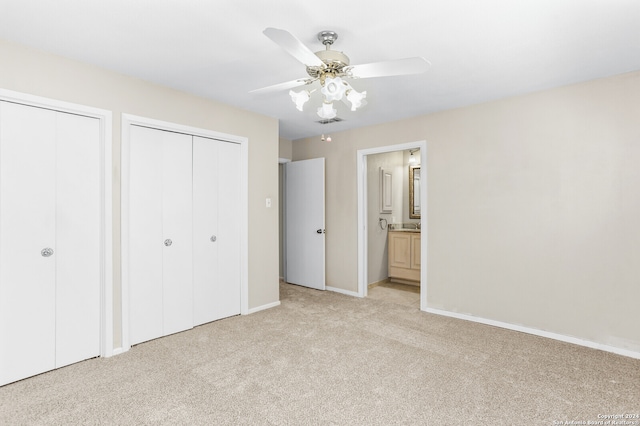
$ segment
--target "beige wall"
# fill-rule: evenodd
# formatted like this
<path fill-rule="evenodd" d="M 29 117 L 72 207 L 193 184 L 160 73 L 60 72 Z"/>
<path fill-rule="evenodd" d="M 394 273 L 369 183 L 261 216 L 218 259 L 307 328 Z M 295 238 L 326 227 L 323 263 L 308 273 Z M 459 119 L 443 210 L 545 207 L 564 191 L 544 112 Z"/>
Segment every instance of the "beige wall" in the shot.
<path fill-rule="evenodd" d="M 279 301 L 278 274 L 278 208 L 265 209 L 265 197 L 271 197 L 277 207 L 278 187 L 278 120 L 235 108 L 84 64 L 44 53 L 0 40 L 0 88 L 17 91 L 112 111 L 113 115 L 114 227 L 114 338 L 115 348 L 120 346 L 120 250 L 120 113 L 126 113 L 247 137 L 249 141 L 249 177 L 248 181 L 249 215 L 248 229 L 249 233 L 249 309 L 270 304 Z"/>
<path fill-rule="evenodd" d="M 356 150 L 427 139 L 428 148 L 421 165 L 427 169 L 428 200 L 427 217 L 422 219 L 424 237 L 428 237 L 428 307 L 440 309 L 552 332 L 629 350 L 640 352 L 640 329 L 637 317 L 640 289 L 640 72 L 635 72 L 533 94 L 340 133 L 332 133 L 333 142 L 324 144 L 316 137 L 293 142 L 293 160 L 326 157 L 327 285 L 357 292 L 357 243 Z"/>
<path fill-rule="evenodd" d="M 284 159 L 291 160 L 292 158 L 292 141 L 284 138 L 279 138 L 279 157 L 280 159 Z"/>

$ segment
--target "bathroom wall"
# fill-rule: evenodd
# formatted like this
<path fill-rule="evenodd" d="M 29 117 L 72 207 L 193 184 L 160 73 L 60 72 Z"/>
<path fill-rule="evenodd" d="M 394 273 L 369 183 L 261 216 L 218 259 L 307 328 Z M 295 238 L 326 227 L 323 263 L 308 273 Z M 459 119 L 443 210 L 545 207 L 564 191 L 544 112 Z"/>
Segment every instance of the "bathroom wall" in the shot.
<path fill-rule="evenodd" d="M 387 236 L 387 229 L 380 226 L 380 218 L 385 219 L 383 225 L 401 221 L 405 210 L 404 187 L 403 182 L 404 156 L 402 151 L 371 155 L 367 156 L 367 205 L 368 226 L 367 230 L 368 242 L 368 284 L 388 279 Z M 392 213 L 381 213 L 380 186 L 380 168 L 392 173 Z"/>

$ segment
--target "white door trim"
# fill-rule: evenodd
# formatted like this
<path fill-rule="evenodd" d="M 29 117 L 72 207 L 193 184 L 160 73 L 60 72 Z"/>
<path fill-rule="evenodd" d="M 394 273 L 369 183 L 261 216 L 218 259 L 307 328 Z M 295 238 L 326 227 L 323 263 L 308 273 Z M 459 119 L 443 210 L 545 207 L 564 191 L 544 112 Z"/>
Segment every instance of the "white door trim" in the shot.
<path fill-rule="evenodd" d="M 130 350 L 129 325 L 129 298 L 128 265 L 129 251 L 127 237 L 129 229 L 129 206 L 128 202 L 129 188 L 129 165 L 130 129 L 132 125 L 136 125 L 208 138 L 233 143 L 239 144 L 241 148 L 240 173 L 240 210 L 237 214 L 240 218 L 241 296 L 241 315 L 249 315 L 248 300 L 248 143 L 248 138 L 159 120 L 123 113 L 121 123 L 121 186 L 122 190 L 121 199 L 122 276 L 122 289 L 121 293 L 122 307 L 122 352 Z"/>
<path fill-rule="evenodd" d="M 367 230 L 368 226 L 367 219 L 367 155 L 401 151 L 418 148 L 421 153 L 422 170 L 427 170 L 427 144 L 426 140 L 419 141 L 381 147 L 358 150 L 357 157 L 358 229 L 358 297 L 367 297 L 368 245 Z M 427 174 L 425 171 L 420 187 L 420 195 L 422 216 L 421 221 L 422 236 L 421 241 L 421 252 L 420 309 L 424 311 L 427 307 L 427 235 L 428 230 L 427 213 Z"/>
<path fill-rule="evenodd" d="M 112 190 L 113 186 L 112 159 L 112 112 L 96 108 L 4 89 L 0 89 L 0 100 L 36 107 L 90 117 L 98 119 L 100 123 L 100 142 L 101 168 L 100 172 L 101 186 L 101 268 L 101 286 L 100 291 L 101 299 L 100 356 L 105 357 L 112 356 L 114 352 L 113 343 L 113 215 Z"/>
<path fill-rule="evenodd" d="M 291 159 L 279 158 L 278 161 L 279 173 L 281 180 L 279 183 L 279 212 L 280 216 L 279 220 L 280 230 L 280 234 L 279 238 L 281 242 L 280 260 L 282 268 L 283 276 L 279 277 L 286 282 L 286 269 L 287 265 L 286 260 L 287 253 L 286 238 L 287 237 L 286 230 L 286 214 L 285 210 L 286 202 L 286 183 L 285 164 L 291 162 Z"/>

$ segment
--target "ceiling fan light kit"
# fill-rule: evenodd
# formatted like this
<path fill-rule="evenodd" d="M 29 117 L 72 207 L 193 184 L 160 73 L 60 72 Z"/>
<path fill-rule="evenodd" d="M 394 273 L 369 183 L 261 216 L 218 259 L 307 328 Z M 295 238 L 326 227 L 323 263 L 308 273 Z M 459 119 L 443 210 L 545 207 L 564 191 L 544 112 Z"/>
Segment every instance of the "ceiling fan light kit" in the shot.
<path fill-rule="evenodd" d="M 296 107 L 299 111 L 303 111 L 303 106 L 310 98 L 311 91 L 303 90 L 299 92 L 296 92 L 290 89 L 289 93 L 293 101 L 296 105 Z"/>
<path fill-rule="evenodd" d="M 331 119 L 337 116 L 337 110 L 334 108 L 332 103 L 323 102 L 322 106 L 317 109 L 317 112 L 318 116 L 324 119 Z"/>
<path fill-rule="evenodd" d="M 314 53 L 292 34 L 284 30 L 273 28 L 266 28 L 263 33 L 299 61 L 305 65 L 309 78 L 303 78 L 251 91 L 251 93 L 267 93 L 304 85 L 310 85 L 319 80 L 322 97 L 322 105 L 317 108 L 317 115 L 324 120 L 334 119 L 337 115 L 337 111 L 333 105 L 333 101 L 341 101 L 349 107 L 351 111 L 355 111 L 366 104 L 367 91 L 357 92 L 345 79 L 353 78 L 367 78 L 424 73 L 427 69 L 430 62 L 418 57 L 351 66 L 349 59 L 344 53 L 329 49 L 338 37 L 335 31 L 322 31 L 316 35 L 318 39 L 327 49 Z M 314 90 L 289 91 L 289 95 L 299 111 L 303 111 L 304 106 L 310 99 Z"/>

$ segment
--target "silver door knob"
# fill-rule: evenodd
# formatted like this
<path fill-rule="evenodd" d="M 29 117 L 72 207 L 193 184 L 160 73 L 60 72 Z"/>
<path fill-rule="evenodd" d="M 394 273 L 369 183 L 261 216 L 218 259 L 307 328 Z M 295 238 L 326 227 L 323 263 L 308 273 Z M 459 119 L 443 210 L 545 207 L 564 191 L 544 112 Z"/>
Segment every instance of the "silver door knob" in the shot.
<path fill-rule="evenodd" d="M 218 238 L 214 235 L 213 234 L 210 238 L 211 243 L 212 242 L 215 242 L 217 239 Z"/>
<path fill-rule="evenodd" d="M 172 241 L 171 239 L 167 239 L 164 241 L 164 245 L 167 246 L 167 247 L 172 245 Z"/>
<path fill-rule="evenodd" d="M 54 253 L 53 249 L 49 248 L 45 248 L 41 250 L 41 255 L 44 257 L 49 257 Z"/>

